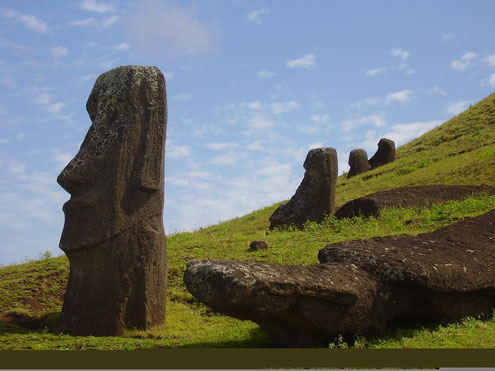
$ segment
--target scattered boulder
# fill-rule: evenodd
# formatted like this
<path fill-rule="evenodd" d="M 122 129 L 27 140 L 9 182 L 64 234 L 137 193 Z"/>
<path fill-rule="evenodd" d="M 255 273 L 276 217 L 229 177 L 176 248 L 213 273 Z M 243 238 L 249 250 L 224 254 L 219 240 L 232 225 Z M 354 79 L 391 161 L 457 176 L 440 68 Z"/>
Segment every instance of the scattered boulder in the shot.
<path fill-rule="evenodd" d="M 65 222 L 59 245 L 68 257 L 70 264 L 69 280 L 59 323 L 60 330 L 75 335 L 93 335 L 106 336 L 121 335 L 126 328 L 146 329 L 164 322 L 165 314 L 167 266 L 166 242 L 163 223 L 164 179 L 164 155 L 167 113 L 165 83 L 163 75 L 157 67 L 123 66 L 104 73 L 98 77 L 87 102 L 87 109 L 92 123 L 79 151 L 58 177 L 57 181 L 72 197 L 64 204 Z"/>
<path fill-rule="evenodd" d="M 433 232 L 416 236 L 402 235 L 342 242 L 329 245 L 319 252 L 320 265 L 306 266 L 288 266 L 275 264 L 232 261 L 194 260 L 188 263 L 184 277 L 185 286 L 196 298 L 219 312 L 236 318 L 252 320 L 268 333 L 275 345 L 291 347 L 317 346 L 326 344 L 341 335 L 348 339 L 358 334 L 369 336 L 381 335 L 388 325 L 400 320 L 457 320 L 469 315 L 491 315 L 495 302 L 495 209 L 483 215 L 465 220 Z"/>
<path fill-rule="evenodd" d="M 348 218 L 360 215 L 366 217 L 372 216 L 377 217 L 382 209 L 389 208 L 409 207 L 418 206 L 430 206 L 435 203 L 440 203 L 447 202 L 451 200 L 462 200 L 476 195 L 485 192 L 490 195 L 495 194 L 495 188 L 487 185 L 427 185 L 421 186 L 403 187 L 371 194 L 352 200 L 343 205 L 335 214 L 335 218 Z"/>
<path fill-rule="evenodd" d="M 268 248 L 268 244 L 264 241 L 252 241 L 249 248 L 250 250 L 255 251 L 261 249 L 266 249 Z"/>
<path fill-rule="evenodd" d="M 395 161 L 395 145 L 394 141 L 390 140 L 391 139 L 381 138 L 378 144 L 378 149 L 376 153 L 369 160 L 369 164 L 372 170 L 373 169 L 391 162 Z"/>
<path fill-rule="evenodd" d="M 270 229 L 287 227 L 291 225 L 302 228 L 304 223 L 308 221 L 321 222 L 325 216 L 334 212 L 335 208 L 335 193 L 338 170 L 337 153 L 334 148 L 320 148 L 310 150 L 303 165 L 306 171 L 303 180 L 293 196 L 288 203 L 279 206 L 270 217 Z"/>
<path fill-rule="evenodd" d="M 367 171 L 370 169 L 370 165 L 368 161 L 368 157 L 366 151 L 363 149 L 355 149 L 350 152 L 349 157 L 348 163 L 350 167 L 347 177 L 348 178 L 358 175 Z"/>

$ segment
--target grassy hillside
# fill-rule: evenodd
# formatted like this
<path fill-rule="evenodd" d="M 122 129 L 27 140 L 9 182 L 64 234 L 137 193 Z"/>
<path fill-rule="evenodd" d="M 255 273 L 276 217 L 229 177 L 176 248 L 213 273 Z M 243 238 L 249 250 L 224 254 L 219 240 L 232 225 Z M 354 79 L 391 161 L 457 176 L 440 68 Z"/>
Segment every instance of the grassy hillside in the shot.
<path fill-rule="evenodd" d="M 317 251 L 329 243 L 343 240 L 403 233 L 415 234 L 434 230 L 465 217 L 478 215 L 495 207 L 495 197 L 483 196 L 477 198 L 425 208 L 403 209 L 385 211 L 380 217 L 367 219 L 357 218 L 338 221 L 331 217 L 321 224 L 309 223 L 304 231 L 268 231 L 268 218 L 278 205 L 271 206 L 237 219 L 189 233 L 181 233 L 168 236 L 169 270 L 169 286 L 166 324 L 150 331 L 129 331 L 123 337 L 76 337 L 57 334 L 54 330 L 54 324 L 61 309 L 68 272 L 68 263 L 65 256 L 0 268 L 0 349 L 129 349 L 175 347 L 263 347 L 269 345 L 269 338 L 251 321 L 241 321 L 218 314 L 196 301 L 186 290 L 182 278 L 186 263 L 194 258 L 214 258 L 272 262 L 286 264 L 317 264 Z M 358 196 L 402 186 L 428 184 L 495 184 L 495 93 L 460 115 L 398 149 L 395 162 L 347 180 L 344 176 L 339 177 L 337 187 L 337 207 Z M 460 323 L 450 324 L 432 324 L 426 328 L 405 328 L 391 329 L 388 335 L 380 339 L 360 339 L 353 347 L 435 347 L 495 347 L 495 319 L 481 320 L 469 318 Z M 268 250 L 248 251 L 249 243 L 254 240 L 265 240 L 269 246 Z M 331 346 L 347 347 L 347 344 L 338 343 Z"/>

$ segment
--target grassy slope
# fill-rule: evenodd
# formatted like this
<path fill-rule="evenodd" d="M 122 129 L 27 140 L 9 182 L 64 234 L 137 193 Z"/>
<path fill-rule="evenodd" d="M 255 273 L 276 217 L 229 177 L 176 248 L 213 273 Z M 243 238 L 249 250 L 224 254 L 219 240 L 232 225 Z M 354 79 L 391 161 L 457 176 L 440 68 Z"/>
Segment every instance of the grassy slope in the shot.
<path fill-rule="evenodd" d="M 194 300 L 184 287 L 182 277 L 186 262 L 194 258 L 213 258 L 264 261 L 287 264 L 317 264 L 317 251 L 327 244 L 341 240 L 399 233 L 417 233 L 429 231 L 454 222 L 459 218 L 476 215 L 495 207 L 495 197 L 485 197 L 480 199 L 440 206 L 429 209 L 387 211 L 379 219 L 337 221 L 330 219 L 322 225 L 310 224 L 306 231 L 267 232 L 268 218 L 278 205 L 273 205 L 245 216 L 191 233 L 180 233 L 168 237 L 169 264 L 169 284 L 167 324 L 147 332 L 129 331 L 124 337 L 95 338 L 58 335 L 48 330 L 29 330 L 0 320 L 0 349 L 125 349 L 184 346 L 233 347 L 268 346 L 268 338 L 255 324 L 248 321 L 240 321 L 214 313 Z M 495 184 L 495 93 L 460 115 L 398 149 L 397 161 L 348 180 L 341 175 L 337 185 L 337 206 L 357 197 L 374 192 L 403 186 L 426 184 Z M 65 256 L 0 268 L 0 317 L 10 315 L 33 317 L 48 316 L 47 324 L 52 323 L 61 309 L 64 288 L 68 274 L 68 263 Z M 360 341 L 356 346 L 379 347 L 495 347 L 495 321 L 480 321 L 469 319 L 464 323 L 419 330 L 401 329 L 382 339 Z M 251 252 L 247 249 L 252 240 L 264 240 L 271 246 L 268 250 Z"/>

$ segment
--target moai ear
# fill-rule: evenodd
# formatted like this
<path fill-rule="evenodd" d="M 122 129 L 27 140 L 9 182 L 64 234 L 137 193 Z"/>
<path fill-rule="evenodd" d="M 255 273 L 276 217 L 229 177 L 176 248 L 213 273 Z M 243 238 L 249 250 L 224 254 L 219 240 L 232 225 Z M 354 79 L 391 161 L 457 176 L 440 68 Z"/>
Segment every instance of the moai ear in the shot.
<path fill-rule="evenodd" d="M 165 148 L 165 139 L 167 116 L 166 99 L 163 93 L 158 95 L 159 99 L 150 99 L 150 91 L 147 91 L 146 98 L 147 102 L 142 123 L 141 136 L 141 142 L 137 165 L 139 166 L 138 175 L 138 189 L 147 192 L 155 192 L 163 189 L 164 178 L 163 174 L 164 162 L 164 152 L 160 153 L 153 152 L 153 150 Z"/>

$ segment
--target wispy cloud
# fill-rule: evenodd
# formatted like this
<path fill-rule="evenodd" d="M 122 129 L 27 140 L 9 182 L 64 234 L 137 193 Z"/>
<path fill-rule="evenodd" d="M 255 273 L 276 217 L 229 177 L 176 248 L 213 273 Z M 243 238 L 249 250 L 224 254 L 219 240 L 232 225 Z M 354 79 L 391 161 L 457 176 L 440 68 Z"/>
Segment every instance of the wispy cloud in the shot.
<path fill-rule="evenodd" d="M 494 88 L 495 88 L 495 73 L 494 73 L 492 74 L 491 74 L 488 80 L 489 85 Z"/>
<path fill-rule="evenodd" d="M 176 145 L 172 143 L 168 143 L 167 148 L 167 158 L 177 159 L 180 158 L 187 157 L 191 156 L 192 152 L 192 150 L 190 146 L 186 145 Z"/>
<path fill-rule="evenodd" d="M 175 73 L 172 71 L 168 71 L 170 72 L 165 72 L 163 73 L 166 80 L 173 80 L 175 76 Z"/>
<path fill-rule="evenodd" d="M 385 99 L 385 103 L 390 104 L 388 103 L 398 102 L 402 104 L 406 103 L 410 101 L 411 101 L 414 96 L 414 92 L 411 90 L 403 90 L 396 92 L 387 94 L 386 98 Z"/>
<path fill-rule="evenodd" d="M 286 67 L 291 68 L 293 68 L 314 69 L 316 66 L 316 55 L 313 53 L 308 53 L 302 57 L 294 60 L 290 60 L 285 63 Z"/>
<path fill-rule="evenodd" d="M 384 72 L 389 68 L 387 67 L 382 67 L 380 68 L 372 69 L 365 72 L 365 75 L 370 76 L 374 76 L 380 74 Z"/>
<path fill-rule="evenodd" d="M 331 117 L 327 114 L 316 114 L 311 116 L 310 120 L 315 123 L 320 124 L 328 123 L 330 118 Z"/>
<path fill-rule="evenodd" d="M 181 93 L 180 93 L 171 97 L 171 101 L 172 100 L 180 102 L 183 102 L 189 100 L 192 96 L 191 94 Z"/>
<path fill-rule="evenodd" d="M 430 93 L 432 93 L 442 95 L 447 95 L 446 91 L 437 86 L 435 86 L 427 91 Z"/>
<path fill-rule="evenodd" d="M 97 19 L 91 17 L 80 20 L 75 20 L 68 22 L 69 27 L 70 26 L 77 27 L 91 27 L 103 29 L 107 28 L 113 25 L 117 22 L 119 21 L 120 17 L 115 15 L 114 15 L 101 20 L 95 20 Z"/>
<path fill-rule="evenodd" d="M 453 60 L 451 63 L 451 67 L 456 70 L 465 71 L 467 67 L 471 66 L 476 58 L 478 57 L 477 53 L 471 51 L 466 53 L 458 60 Z"/>
<path fill-rule="evenodd" d="M 209 149 L 217 151 L 222 150 L 234 148 L 238 146 L 238 143 L 234 142 L 214 142 L 212 143 L 206 143 L 205 146 L 206 147 Z"/>
<path fill-rule="evenodd" d="M 95 12 L 101 14 L 107 13 L 115 11 L 115 7 L 111 4 L 102 2 L 100 2 L 93 0 L 85 0 L 78 3 L 79 8 L 86 11 Z"/>
<path fill-rule="evenodd" d="M 491 54 L 484 58 L 484 61 L 488 63 L 491 66 L 495 66 L 495 54 Z"/>
<path fill-rule="evenodd" d="M 396 57 L 401 59 L 402 60 L 406 60 L 409 56 L 410 52 L 406 50 L 402 49 L 393 49 L 389 52 L 392 57 Z"/>
<path fill-rule="evenodd" d="M 343 132 L 348 132 L 357 126 L 362 125 L 372 125 L 376 127 L 383 127 L 387 125 L 385 120 L 382 115 L 368 115 L 352 120 L 346 120 L 341 123 L 341 128 Z"/>
<path fill-rule="evenodd" d="M 39 33 L 44 33 L 48 32 L 49 28 L 47 23 L 41 19 L 34 15 L 21 13 L 21 12 L 14 10 L 0 7 L 0 16 L 5 18 L 14 19 L 21 22 L 27 27 Z"/>
<path fill-rule="evenodd" d="M 113 49 L 117 51 L 128 51 L 129 49 L 129 43 L 125 42 L 122 42 L 114 47 Z"/>
<path fill-rule="evenodd" d="M 445 33 L 447 34 L 442 34 L 441 37 L 442 41 L 445 42 L 453 40 L 456 37 L 454 33 Z"/>
<path fill-rule="evenodd" d="M 155 55 L 165 54 L 171 56 L 211 55 L 219 52 L 222 30 L 218 25 L 205 23 L 200 20 L 194 8 L 174 6 L 167 2 L 148 0 L 140 2 L 128 25 L 129 36 L 134 47 L 141 53 Z"/>
<path fill-rule="evenodd" d="M 64 108 L 68 105 L 67 104 L 62 102 L 56 102 L 58 103 L 50 104 L 44 107 L 45 110 L 52 113 L 58 113 Z"/>
<path fill-rule="evenodd" d="M 262 18 L 268 14 L 270 10 L 266 8 L 262 8 L 260 9 L 249 12 L 246 16 L 247 20 L 252 23 L 259 25 L 262 23 Z"/>
<path fill-rule="evenodd" d="M 449 105 L 443 110 L 445 114 L 454 116 L 459 114 L 466 110 L 472 102 L 469 100 L 464 100 L 466 101 L 461 101 L 453 103 Z"/>
<path fill-rule="evenodd" d="M 300 104 L 296 101 L 290 101 L 286 102 L 278 102 L 272 103 L 271 107 L 274 114 L 279 114 L 289 112 L 300 107 Z"/>
<path fill-rule="evenodd" d="M 259 70 L 255 75 L 256 78 L 261 80 L 265 79 L 269 79 L 275 76 L 275 73 L 265 70 Z"/>
<path fill-rule="evenodd" d="M 68 53 L 67 47 L 60 45 L 50 49 L 50 54 L 51 54 L 53 58 L 57 59 L 67 55 Z"/>

